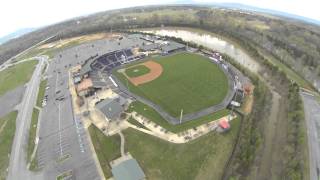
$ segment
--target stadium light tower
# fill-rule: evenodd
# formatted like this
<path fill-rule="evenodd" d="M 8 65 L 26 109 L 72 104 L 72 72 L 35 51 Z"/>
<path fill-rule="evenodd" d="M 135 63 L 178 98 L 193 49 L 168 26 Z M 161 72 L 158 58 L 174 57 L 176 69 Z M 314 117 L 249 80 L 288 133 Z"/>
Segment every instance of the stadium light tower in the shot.
<path fill-rule="evenodd" d="M 183 109 L 181 109 L 180 118 L 180 122 L 179 122 L 181 125 L 183 114 Z"/>

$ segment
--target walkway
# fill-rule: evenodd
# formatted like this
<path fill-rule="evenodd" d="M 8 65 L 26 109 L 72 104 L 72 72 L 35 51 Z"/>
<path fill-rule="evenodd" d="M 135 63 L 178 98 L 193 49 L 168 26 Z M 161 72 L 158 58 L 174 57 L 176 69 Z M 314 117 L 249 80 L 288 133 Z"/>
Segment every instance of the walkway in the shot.
<path fill-rule="evenodd" d="M 170 142 L 179 144 L 182 143 L 186 143 L 207 134 L 212 131 L 217 130 L 219 121 L 223 119 L 228 120 L 233 120 L 237 117 L 229 115 L 221 118 L 199 126 L 198 127 L 189 129 L 178 133 L 174 133 L 167 130 L 153 122 L 142 116 L 137 114 L 138 113 L 134 112 L 130 114 L 132 115 L 132 117 L 145 126 L 148 129 L 138 127 L 126 121 L 128 127 L 130 127 L 145 133 L 159 138 Z"/>
<path fill-rule="evenodd" d="M 120 130 L 118 133 L 120 135 L 121 141 L 121 149 L 120 147 L 121 151 L 121 156 L 124 157 L 125 155 L 124 148 L 125 140 L 124 136 Z"/>

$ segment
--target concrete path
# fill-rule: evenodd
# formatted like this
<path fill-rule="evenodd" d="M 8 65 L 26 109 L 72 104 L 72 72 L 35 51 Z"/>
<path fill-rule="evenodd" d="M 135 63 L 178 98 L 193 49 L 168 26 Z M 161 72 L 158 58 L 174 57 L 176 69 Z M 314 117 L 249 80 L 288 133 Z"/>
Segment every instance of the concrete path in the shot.
<path fill-rule="evenodd" d="M 121 155 L 122 157 L 125 156 L 124 146 L 125 142 L 125 140 L 124 136 L 120 130 L 118 134 L 120 135 L 121 141 L 121 149 L 120 147 L 121 151 Z"/>
<path fill-rule="evenodd" d="M 173 143 L 178 143 L 176 144 L 185 143 L 194 140 L 202 136 L 207 134 L 212 131 L 216 130 L 218 126 L 219 121 L 223 119 L 228 120 L 232 120 L 236 118 L 236 116 L 231 116 L 229 115 L 202 125 L 198 126 L 199 127 L 189 129 L 178 133 L 174 133 L 167 130 L 151 121 L 140 115 L 139 116 L 136 112 L 132 112 L 134 113 L 131 113 L 132 117 L 145 126 L 148 129 L 141 128 L 134 125 L 126 121 L 128 125 L 128 127 L 130 127 L 145 133 Z"/>

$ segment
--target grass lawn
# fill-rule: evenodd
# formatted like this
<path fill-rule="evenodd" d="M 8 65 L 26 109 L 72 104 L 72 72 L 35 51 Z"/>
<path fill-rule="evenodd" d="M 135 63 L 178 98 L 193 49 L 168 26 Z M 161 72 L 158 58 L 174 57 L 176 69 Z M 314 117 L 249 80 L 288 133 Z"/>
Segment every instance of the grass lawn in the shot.
<path fill-rule="evenodd" d="M 129 83 L 129 88 L 131 92 L 148 99 L 162 107 L 166 112 L 175 117 L 179 117 L 181 109 L 183 109 L 185 114 L 192 113 L 217 104 L 223 100 L 227 94 L 228 90 L 228 79 L 221 69 L 215 64 L 210 62 L 207 58 L 196 54 L 184 53 L 180 53 L 178 54 L 162 57 L 153 58 L 163 67 L 163 72 L 161 76 L 153 81 L 137 86 L 135 86 Z M 126 81 L 124 75 L 114 71 L 114 74 L 126 85 Z"/>
<path fill-rule="evenodd" d="M 33 108 L 32 119 L 31 118 L 31 123 L 29 131 L 29 136 L 27 152 L 27 158 L 30 163 L 31 160 L 31 156 L 35 146 L 35 142 L 36 134 L 37 127 L 39 114 L 39 110 L 35 108 Z"/>
<path fill-rule="evenodd" d="M 136 77 L 146 74 L 150 72 L 150 69 L 143 65 L 139 65 L 132 67 L 125 70 L 126 75 L 129 77 Z"/>
<path fill-rule="evenodd" d="M 166 129 L 172 132 L 177 133 L 188 129 L 193 128 L 211 121 L 220 118 L 229 114 L 229 110 L 225 109 L 209 115 L 193 120 L 177 125 L 173 125 L 169 123 L 164 119 L 162 117 L 159 113 L 152 108 L 138 101 L 134 101 L 136 102 L 131 103 L 129 107 L 128 112 L 136 111 L 137 113 L 142 115 L 152 121 Z"/>
<path fill-rule="evenodd" d="M 147 129 L 147 130 L 149 129 L 142 124 L 132 117 L 131 116 L 128 120 L 128 122 L 140 128 Z"/>
<path fill-rule="evenodd" d="M 29 61 L 22 63 L 16 65 L 5 70 L 0 72 L 0 85 L 1 83 L 0 90 L 0 96 L 4 94 L 9 91 L 14 89 L 20 85 L 24 84 L 29 81 L 35 68 L 35 65 L 39 62 L 35 60 L 33 61 Z"/>
<path fill-rule="evenodd" d="M 42 107 L 42 101 L 44 97 L 46 85 L 47 85 L 47 80 L 42 80 L 39 87 L 39 93 L 38 91 L 37 101 L 36 105 L 39 107 Z"/>
<path fill-rule="evenodd" d="M 0 179 L 5 179 L 7 175 L 7 173 L 6 171 L 9 165 L 9 154 L 11 153 L 11 149 L 15 132 L 16 120 L 17 115 L 17 111 L 12 111 L 14 112 L 9 113 L 3 117 L 0 118 Z"/>
<path fill-rule="evenodd" d="M 239 128 L 240 120 L 236 120 L 231 122 L 232 128 L 227 134 L 210 133 L 200 138 L 185 144 L 175 144 L 167 142 L 157 138 L 132 129 L 128 129 L 123 132 L 126 140 L 125 148 L 129 152 L 137 159 L 148 179 L 174 180 L 200 179 L 198 180 L 207 179 L 220 179 L 223 172 L 224 166 L 232 150 L 233 146 Z"/>
<path fill-rule="evenodd" d="M 112 175 L 111 171 L 111 167 L 109 166 L 109 162 L 121 156 L 120 149 L 120 137 L 119 135 L 115 135 L 111 138 L 107 137 L 97 128 L 93 125 L 92 124 L 89 128 L 89 130 L 90 136 L 100 163 L 101 167 L 106 178 L 110 178 Z"/>

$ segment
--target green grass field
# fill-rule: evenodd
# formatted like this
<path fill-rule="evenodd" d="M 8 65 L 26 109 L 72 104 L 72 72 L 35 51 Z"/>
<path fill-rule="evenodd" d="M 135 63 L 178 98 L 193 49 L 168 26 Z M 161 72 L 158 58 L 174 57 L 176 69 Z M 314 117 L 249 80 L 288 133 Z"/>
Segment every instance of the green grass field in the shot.
<path fill-rule="evenodd" d="M 42 103 L 45 93 L 45 89 L 47 84 L 47 80 L 42 80 L 44 81 L 41 81 L 39 88 L 38 96 L 37 97 L 37 101 L 36 105 L 39 107 L 42 107 Z"/>
<path fill-rule="evenodd" d="M 12 111 L 14 112 L 9 113 L 3 117 L 0 118 L 0 179 L 6 179 L 7 173 L 7 171 L 6 171 L 9 165 L 9 154 L 11 153 L 11 149 L 15 132 L 16 120 L 17 115 L 17 111 Z"/>
<path fill-rule="evenodd" d="M 29 136 L 27 152 L 27 158 L 30 163 L 31 161 L 31 156 L 35 146 L 35 142 L 36 134 L 37 127 L 39 114 L 39 110 L 35 108 L 33 108 L 32 119 L 31 118 L 31 123 L 29 131 Z"/>
<path fill-rule="evenodd" d="M 143 65 L 139 65 L 132 67 L 125 70 L 126 75 L 129 77 L 136 77 L 146 74 L 150 72 L 150 69 Z"/>
<path fill-rule="evenodd" d="M 240 122 L 238 119 L 231 122 L 232 128 L 226 134 L 210 133 L 191 142 L 183 144 L 176 144 L 164 141 L 160 139 L 130 128 L 124 131 L 125 141 L 125 150 L 131 154 L 139 163 L 148 179 L 157 180 L 157 179 L 166 180 L 179 179 L 183 180 L 190 179 L 196 179 L 200 180 L 205 179 L 220 179 L 225 165 L 230 155 L 239 129 Z M 107 137 L 98 135 L 95 141 L 98 142 L 105 142 L 113 145 L 109 146 L 100 146 L 98 143 L 98 149 L 103 152 L 96 152 L 99 154 L 106 154 L 104 155 L 98 155 L 99 160 L 107 178 L 111 175 L 110 169 L 106 168 L 106 164 L 109 156 L 114 157 L 119 156 L 119 150 L 120 139 L 118 135 Z M 94 128 L 90 127 L 92 132 Z M 114 150 L 116 146 L 118 149 Z"/>
<path fill-rule="evenodd" d="M 35 68 L 35 65 L 39 62 L 35 60 L 33 61 L 29 61 L 18 64 L 5 70 L 0 72 L 0 85 L 1 83 L 0 90 L 0 96 L 11 90 L 12 90 L 19 86 L 24 84 L 29 81 Z"/>
<path fill-rule="evenodd" d="M 106 137 L 98 128 L 93 125 L 89 126 L 89 131 L 92 142 L 94 146 L 94 148 L 98 158 L 105 177 L 108 178 L 112 177 L 111 171 L 111 167 L 109 166 L 109 162 L 121 156 L 120 149 L 120 137 L 119 135 L 115 135 L 111 138 Z"/>
<path fill-rule="evenodd" d="M 134 101 L 136 102 L 131 103 L 129 107 L 128 112 L 136 111 L 138 114 L 142 115 L 155 123 L 172 132 L 177 133 L 190 129 L 217 119 L 227 115 L 230 114 L 229 110 L 225 109 L 222 110 L 206 116 L 177 125 L 173 125 L 169 123 L 164 119 L 162 117 L 159 113 L 152 108 L 138 101 Z"/>
<path fill-rule="evenodd" d="M 223 172 L 224 166 L 232 150 L 234 141 L 235 141 L 239 127 L 239 120 L 236 120 L 231 123 L 232 129 L 226 134 L 210 133 L 200 138 L 185 144 L 175 144 L 164 141 L 160 139 L 143 133 L 132 129 L 128 129 L 123 132 L 125 136 L 126 142 L 125 147 L 127 151 L 131 153 L 134 158 L 136 158 L 142 168 L 148 179 L 157 179 L 166 180 L 179 179 L 183 180 L 188 179 L 220 179 Z"/>
<path fill-rule="evenodd" d="M 153 81 L 137 86 L 135 86 L 130 83 L 128 85 L 131 92 L 148 99 L 162 107 L 167 113 L 177 118 L 180 114 L 182 108 L 185 114 L 192 113 L 217 104 L 223 100 L 227 94 L 228 90 L 228 79 L 221 69 L 215 64 L 210 62 L 207 58 L 199 55 L 187 53 L 180 53 L 174 55 L 163 57 L 154 58 L 163 68 L 163 72 L 161 76 Z M 126 85 L 126 80 L 124 75 L 115 71 L 114 74 Z"/>

